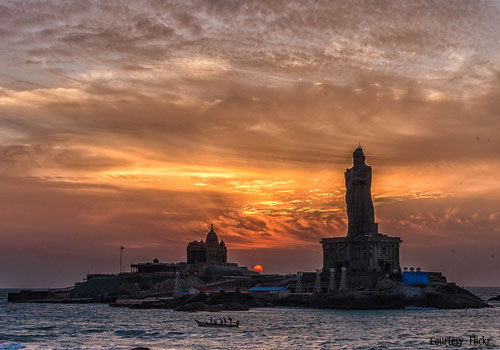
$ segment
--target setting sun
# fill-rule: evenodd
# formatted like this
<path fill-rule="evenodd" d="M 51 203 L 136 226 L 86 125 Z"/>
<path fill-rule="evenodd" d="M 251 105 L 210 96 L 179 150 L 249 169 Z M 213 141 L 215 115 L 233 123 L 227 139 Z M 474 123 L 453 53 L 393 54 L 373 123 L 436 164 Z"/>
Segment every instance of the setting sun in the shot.
<path fill-rule="evenodd" d="M 260 265 L 255 265 L 253 268 L 254 271 L 259 272 L 263 272 L 263 267 Z"/>

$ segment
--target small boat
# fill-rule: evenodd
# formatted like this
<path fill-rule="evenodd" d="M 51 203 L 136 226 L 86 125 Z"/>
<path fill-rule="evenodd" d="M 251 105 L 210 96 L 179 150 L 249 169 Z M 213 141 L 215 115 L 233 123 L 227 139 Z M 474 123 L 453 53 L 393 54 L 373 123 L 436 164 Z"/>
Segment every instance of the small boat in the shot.
<path fill-rule="evenodd" d="M 217 323 L 203 322 L 196 319 L 195 320 L 199 327 L 224 327 L 235 328 L 239 327 L 239 322 L 237 322 L 233 324 L 228 324 L 230 323 L 225 324 Z"/>

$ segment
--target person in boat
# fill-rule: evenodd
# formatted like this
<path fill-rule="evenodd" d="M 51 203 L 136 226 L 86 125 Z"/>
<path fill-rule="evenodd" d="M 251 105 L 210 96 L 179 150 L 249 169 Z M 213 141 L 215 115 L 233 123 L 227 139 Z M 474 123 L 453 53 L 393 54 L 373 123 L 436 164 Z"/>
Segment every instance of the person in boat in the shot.
<path fill-rule="evenodd" d="M 236 326 L 239 327 L 240 322 L 238 319 L 236 322 Z"/>
<path fill-rule="evenodd" d="M 224 324 L 228 323 L 227 322 L 225 315 L 223 318 Z"/>
<path fill-rule="evenodd" d="M 228 317 L 230 325 L 232 325 L 232 319 L 229 315 Z"/>
<path fill-rule="evenodd" d="M 213 324 L 213 320 L 211 316 L 210 319 L 210 324 Z"/>

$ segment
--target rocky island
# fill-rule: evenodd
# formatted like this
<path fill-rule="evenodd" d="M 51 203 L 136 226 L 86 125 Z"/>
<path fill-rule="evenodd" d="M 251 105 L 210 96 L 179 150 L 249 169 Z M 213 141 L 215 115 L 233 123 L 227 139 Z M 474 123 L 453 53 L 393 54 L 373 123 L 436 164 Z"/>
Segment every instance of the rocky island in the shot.
<path fill-rule="evenodd" d="M 385 280 L 380 282 L 371 290 L 348 291 L 334 294 L 329 293 L 291 294 L 285 297 L 281 297 L 271 294 L 246 293 L 236 292 L 219 292 L 208 295 L 203 293 L 175 298 L 124 299 L 118 300 L 109 305 L 116 307 L 126 307 L 134 309 L 171 309 L 188 312 L 203 311 L 215 312 L 222 311 L 246 311 L 251 308 L 270 307 L 298 307 L 324 309 L 403 309 L 409 307 L 423 307 L 445 309 L 479 308 L 490 307 L 487 303 L 469 291 L 451 284 L 437 284 L 426 286 L 409 286 L 403 283 L 389 280 Z"/>

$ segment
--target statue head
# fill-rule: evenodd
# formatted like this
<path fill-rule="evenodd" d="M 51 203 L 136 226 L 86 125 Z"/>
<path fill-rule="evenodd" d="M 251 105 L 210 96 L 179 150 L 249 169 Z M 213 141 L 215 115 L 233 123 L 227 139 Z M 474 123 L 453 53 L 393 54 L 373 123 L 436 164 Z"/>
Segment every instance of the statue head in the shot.
<path fill-rule="evenodd" d="M 365 164 L 365 157 L 363 151 L 361 147 L 358 147 L 353 153 L 353 163 L 354 165 L 361 164 Z"/>

